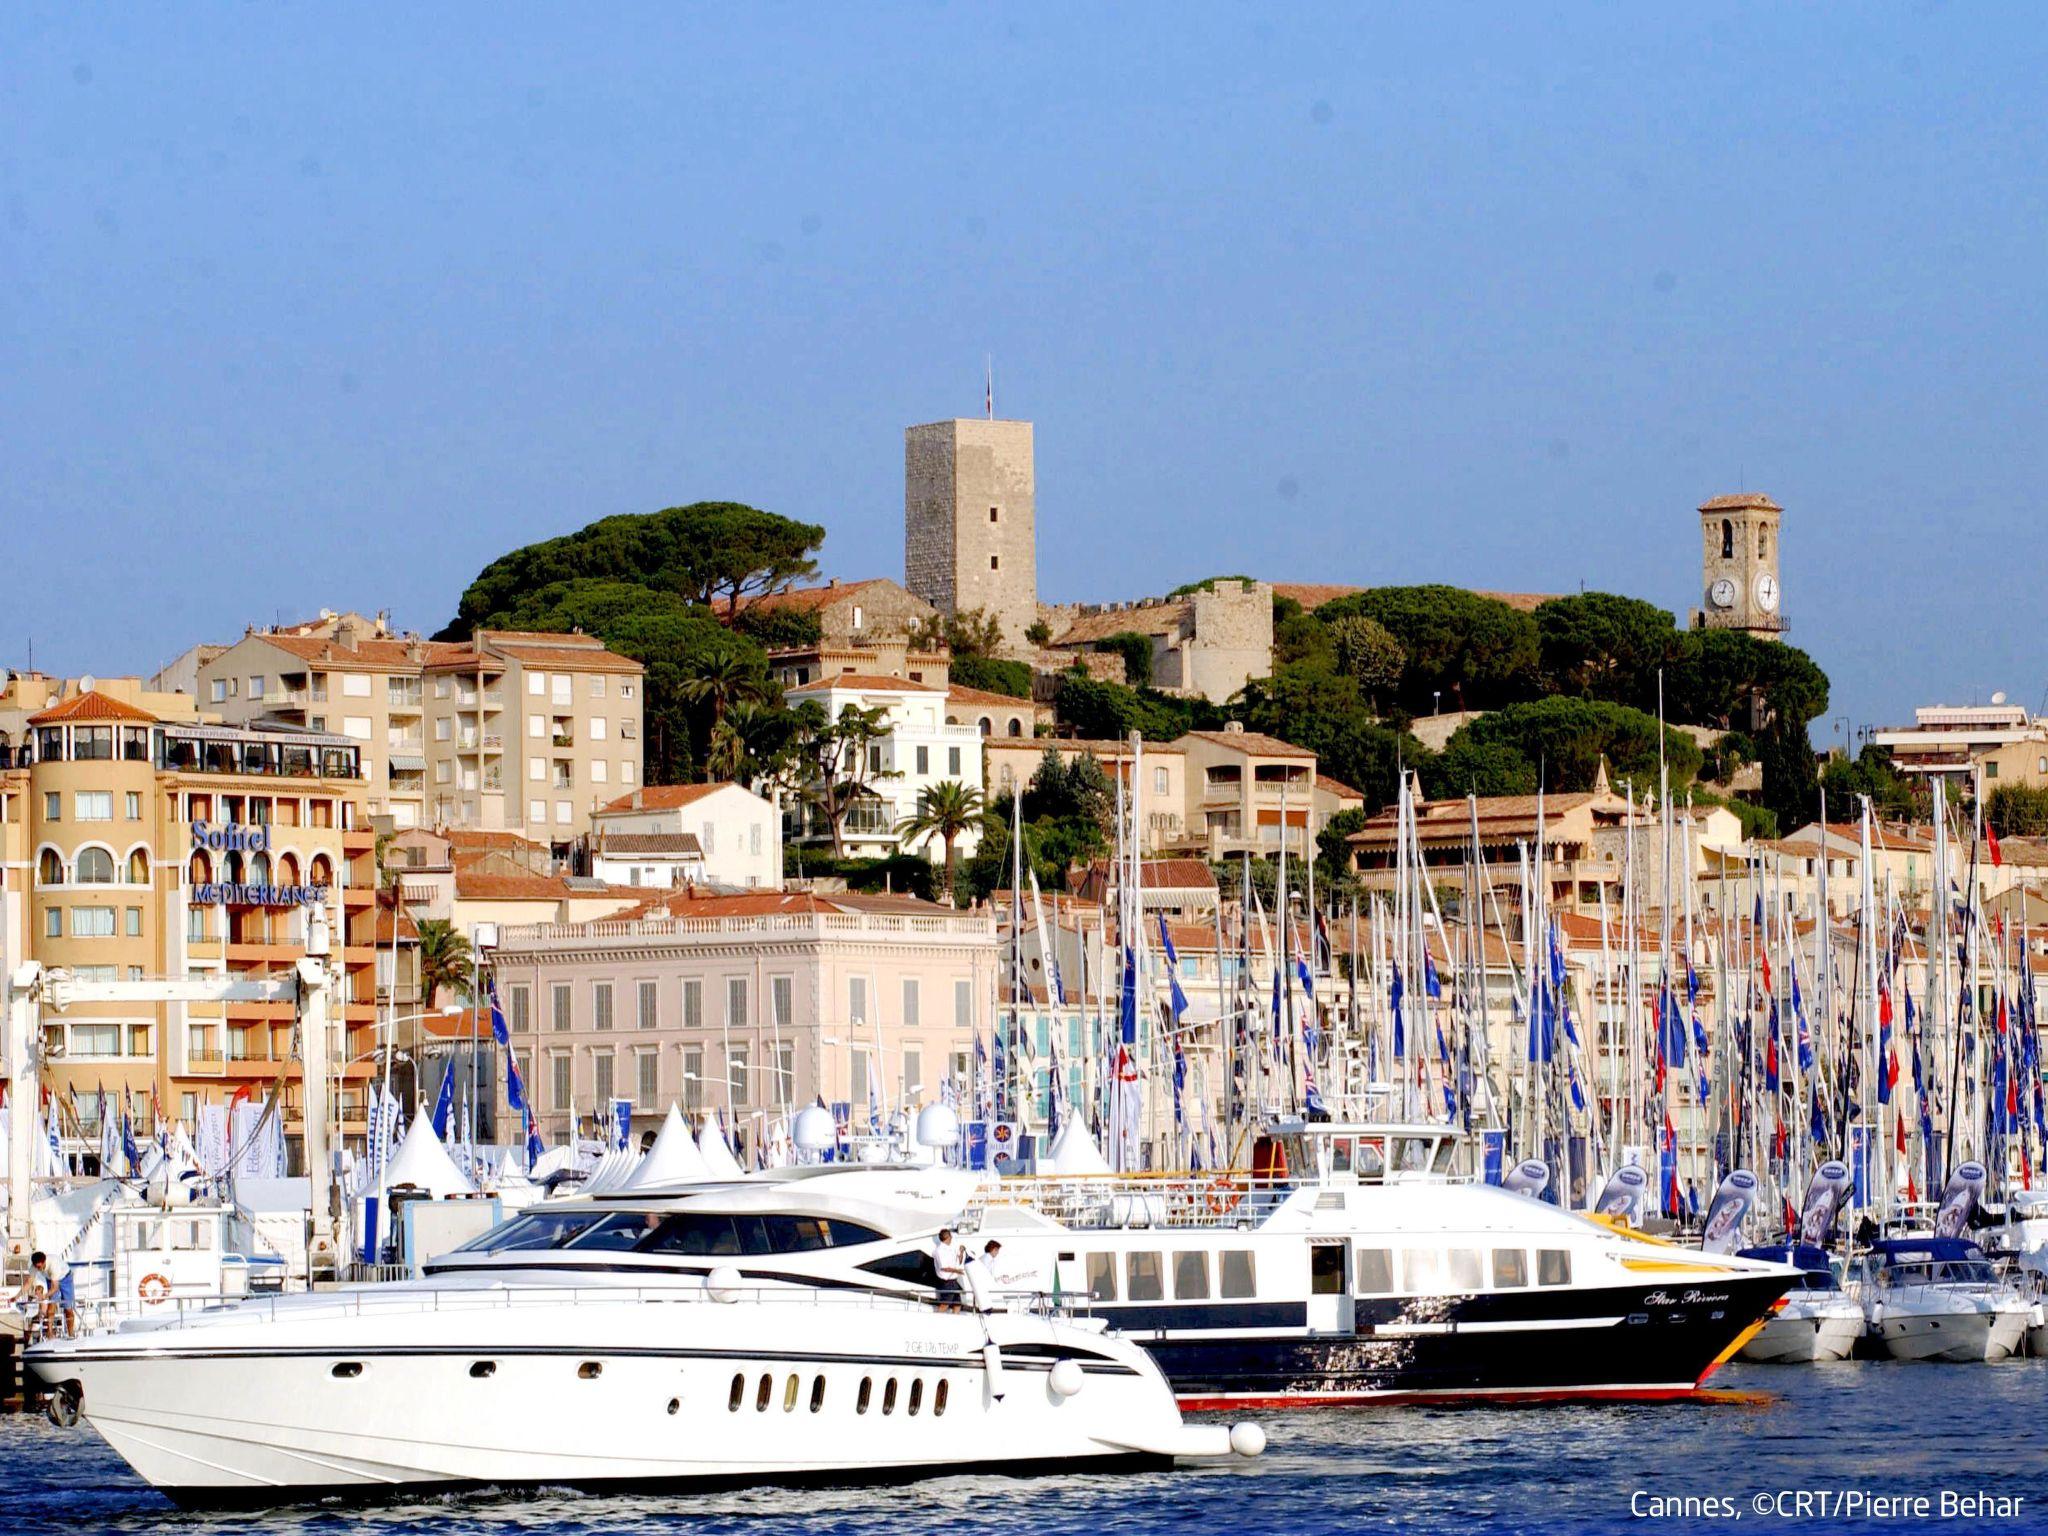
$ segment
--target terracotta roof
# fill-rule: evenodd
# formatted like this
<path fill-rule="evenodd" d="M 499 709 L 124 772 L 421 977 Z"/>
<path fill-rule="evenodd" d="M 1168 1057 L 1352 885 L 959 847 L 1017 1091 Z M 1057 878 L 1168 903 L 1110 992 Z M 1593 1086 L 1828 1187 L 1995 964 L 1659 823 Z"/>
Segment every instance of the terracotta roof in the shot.
<path fill-rule="evenodd" d="M 1250 755 L 1278 757 L 1314 761 L 1316 754 L 1306 749 L 1262 733 L 1249 731 L 1190 731 L 1179 740 L 1194 738 L 1236 749 Z"/>
<path fill-rule="evenodd" d="M 872 674 L 852 673 L 840 673 L 820 677 L 806 684 L 800 684 L 784 689 L 787 694 L 811 693 L 837 688 L 866 691 L 939 692 L 935 685 Z"/>
<path fill-rule="evenodd" d="M 1363 587 L 1340 584 L 1292 583 L 1275 582 L 1272 587 L 1275 596 L 1288 598 L 1300 604 L 1304 610 L 1313 611 L 1325 603 L 1367 590 Z"/>
<path fill-rule="evenodd" d="M 599 644 L 588 647 L 559 643 L 575 638 L 564 635 L 545 637 L 558 643 L 548 644 L 522 637 L 509 641 L 501 636 L 487 634 L 481 637 L 489 644 L 512 653 L 523 666 L 550 666 L 581 671 L 636 674 L 644 671 L 643 663 L 610 651 Z"/>
<path fill-rule="evenodd" d="M 884 582 L 887 578 L 871 578 L 851 581 L 837 581 L 824 586 L 805 588 L 790 588 L 744 599 L 741 607 L 748 611 L 815 612 L 841 599 L 857 594 L 866 588 Z M 731 611 L 732 604 L 729 598 L 715 599 L 711 607 L 721 614 Z"/>
<path fill-rule="evenodd" d="M 1702 512 L 1755 508 L 1778 511 L 1783 509 L 1769 497 L 1760 493 L 1736 493 L 1714 497 L 1702 503 L 1698 509 Z"/>
<path fill-rule="evenodd" d="M 1339 798 L 1355 799 L 1363 803 L 1363 794 L 1340 781 L 1333 776 L 1319 769 L 1317 775 L 1317 790 L 1326 791 Z"/>
<path fill-rule="evenodd" d="M 949 701 L 955 702 L 1028 709 L 1033 709 L 1037 707 L 1032 699 L 1019 697 L 955 684 L 949 687 L 947 694 Z"/>
<path fill-rule="evenodd" d="M 456 872 L 456 899 L 472 901 L 560 901 L 573 894 L 562 877 L 482 873 L 459 865 Z"/>
<path fill-rule="evenodd" d="M 634 916 L 715 917 L 738 917 L 825 912 L 930 915 L 960 915 L 954 909 L 909 896 L 874 893 L 832 893 L 766 891 L 712 894 L 689 884 L 662 892 L 643 903 Z"/>
<path fill-rule="evenodd" d="M 447 662 L 473 652 L 468 643 L 382 638 L 360 638 L 352 648 L 340 646 L 331 638 L 258 631 L 250 636 L 300 659 L 344 668 L 358 666 L 368 669 L 389 670 Z"/>
<path fill-rule="evenodd" d="M 469 850 L 505 849 L 510 850 L 542 850 L 545 845 L 512 831 L 468 828 L 447 828 L 439 834 L 449 843 L 452 849 Z"/>
<path fill-rule="evenodd" d="M 1209 865 L 1199 858 L 1171 858 L 1142 861 L 1140 877 L 1143 888 L 1149 891 L 1185 890 L 1217 890 L 1217 880 Z M 1109 876 L 1108 862 L 1099 860 L 1088 868 L 1081 878 L 1076 894 L 1085 899 L 1106 886 Z"/>
<path fill-rule="evenodd" d="M 702 857 L 702 848 L 697 835 L 689 833 L 615 833 L 598 834 L 595 851 L 599 855 L 632 855 Z"/>
<path fill-rule="evenodd" d="M 38 726 L 72 723 L 121 721 L 154 723 L 157 717 L 135 706 L 93 690 L 75 696 L 29 717 L 27 725 Z"/>
<path fill-rule="evenodd" d="M 1135 633 L 1153 636 L 1171 633 L 1179 629 L 1192 605 L 1191 599 L 1181 598 L 1142 606 L 1075 615 L 1052 642 L 1053 648 L 1096 643 L 1118 634 Z"/>
<path fill-rule="evenodd" d="M 599 808 L 594 814 L 600 815 L 679 809 L 722 789 L 737 787 L 730 781 L 715 781 L 706 783 L 654 786 L 646 786 L 634 793 L 623 796 Z"/>
<path fill-rule="evenodd" d="M 1112 738 L 1073 738 L 1041 737 L 1028 739 L 995 739 L 987 743 L 987 749 L 1022 747 L 1041 753 L 1049 747 L 1064 753 L 1087 753 L 1102 757 L 1128 758 L 1131 754 L 1130 743 Z M 1146 756 L 1161 754 L 1185 755 L 1187 749 L 1176 744 L 1147 741 L 1142 746 Z"/>

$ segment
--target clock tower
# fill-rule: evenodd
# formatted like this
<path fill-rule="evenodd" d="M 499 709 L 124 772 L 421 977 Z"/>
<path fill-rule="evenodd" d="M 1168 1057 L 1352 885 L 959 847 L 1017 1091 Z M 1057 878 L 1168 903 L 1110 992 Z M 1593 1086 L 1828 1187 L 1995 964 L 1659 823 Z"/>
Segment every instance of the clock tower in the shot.
<path fill-rule="evenodd" d="M 1779 529 L 1782 509 L 1768 497 L 1754 492 L 1714 497 L 1700 506 L 1703 541 L 1701 607 L 1693 612 L 1693 627 L 1740 629 L 1763 639 L 1778 639 L 1786 627 L 1779 584 Z"/>

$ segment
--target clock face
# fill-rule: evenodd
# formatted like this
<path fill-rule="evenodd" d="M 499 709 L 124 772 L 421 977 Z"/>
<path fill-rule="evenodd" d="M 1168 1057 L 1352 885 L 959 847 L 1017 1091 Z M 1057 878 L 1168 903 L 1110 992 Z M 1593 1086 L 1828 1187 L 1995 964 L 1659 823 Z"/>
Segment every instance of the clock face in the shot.
<path fill-rule="evenodd" d="M 1766 612 L 1775 612 L 1779 599 L 1778 584 L 1774 576 L 1766 572 L 1758 576 L 1755 585 L 1755 599 L 1759 608 Z"/>
<path fill-rule="evenodd" d="M 1732 579 L 1724 576 L 1713 583 L 1709 594 L 1714 606 L 1725 609 L 1733 605 L 1736 595 L 1736 586 Z"/>

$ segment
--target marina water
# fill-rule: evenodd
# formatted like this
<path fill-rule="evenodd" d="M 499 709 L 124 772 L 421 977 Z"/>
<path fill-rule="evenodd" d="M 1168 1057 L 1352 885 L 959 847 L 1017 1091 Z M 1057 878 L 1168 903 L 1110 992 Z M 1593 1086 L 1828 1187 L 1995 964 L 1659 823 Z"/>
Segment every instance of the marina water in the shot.
<path fill-rule="evenodd" d="M 372 1536 L 581 1533 L 875 1533 L 884 1536 L 1162 1531 L 1216 1533 L 1412 1529 L 1481 1532 L 1691 1531 L 1729 1525 L 1726 1520 L 1636 1518 L 1630 1497 L 1731 1497 L 1741 1508 L 1740 1530 L 1779 1532 L 1814 1530 L 2048 1530 L 2048 1364 L 2018 1360 L 1976 1367 L 1857 1362 L 1815 1367 L 1728 1366 L 1717 1377 L 1708 1401 L 1515 1408 L 1340 1409 L 1263 1415 L 1272 1443 L 1258 1463 L 1169 1473 L 1010 1479 L 960 1476 L 898 1486 L 596 1497 L 567 1492 L 430 1498 L 367 1507 L 330 1502 L 265 1513 L 180 1513 L 138 1479 L 87 1429 L 57 1430 L 38 1415 L 0 1420 L 0 1527 L 25 1531 L 368 1533 Z M 1759 1493 L 1849 1489 L 1888 1495 L 1986 1494 L 2025 1500 L 2016 1518 L 1948 1522 L 1759 1516 L 1750 1503 Z"/>

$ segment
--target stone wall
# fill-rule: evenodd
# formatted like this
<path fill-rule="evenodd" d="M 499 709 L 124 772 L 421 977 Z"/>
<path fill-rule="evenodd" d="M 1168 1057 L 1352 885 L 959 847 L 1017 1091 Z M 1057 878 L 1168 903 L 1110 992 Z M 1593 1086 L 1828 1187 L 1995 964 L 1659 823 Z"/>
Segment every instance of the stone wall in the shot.
<path fill-rule="evenodd" d="M 998 620 L 1011 653 L 1022 654 L 1028 645 L 1024 632 L 1037 617 L 1034 440 L 1030 422 L 960 419 L 907 428 L 905 468 L 906 586 L 945 614 L 981 609 Z"/>

